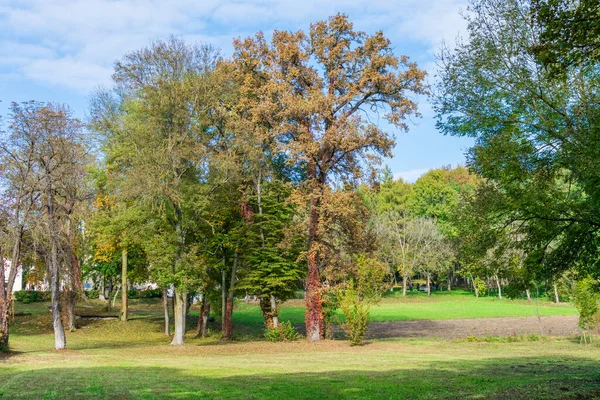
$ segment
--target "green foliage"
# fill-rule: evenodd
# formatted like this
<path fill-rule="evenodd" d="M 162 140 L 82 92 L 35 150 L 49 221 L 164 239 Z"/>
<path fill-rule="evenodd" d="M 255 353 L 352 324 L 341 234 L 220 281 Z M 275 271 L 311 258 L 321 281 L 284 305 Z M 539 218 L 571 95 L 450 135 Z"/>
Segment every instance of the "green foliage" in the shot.
<path fill-rule="evenodd" d="M 587 277 L 576 282 L 574 288 L 574 303 L 579 312 L 579 326 L 585 331 L 596 329 L 596 322 L 597 316 L 600 311 L 600 296 L 598 293 L 598 282 L 590 277 Z"/>
<path fill-rule="evenodd" d="M 370 310 L 370 304 L 362 299 L 361 298 L 356 290 L 351 286 L 341 292 L 339 296 L 339 305 L 345 317 L 345 322 L 342 326 L 349 340 L 352 345 L 357 345 L 361 344 L 367 332 L 370 318 L 369 314 Z"/>
<path fill-rule="evenodd" d="M 473 281 L 474 286 L 479 296 L 485 296 L 487 292 L 487 286 L 485 281 L 479 277 L 476 277 Z"/>
<path fill-rule="evenodd" d="M 516 1 L 476 0 L 465 17 L 468 23 L 468 38 L 457 42 L 453 49 L 444 49 L 440 58 L 440 79 L 435 104 L 440 130 L 445 134 L 475 138 L 476 144 L 469 152 L 469 166 L 485 179 L 490 187 L 487 199 L 490 218 L 484 226 L 499 227 L 512 224 L 512 231 L 524 245 L 528 259 L 527 268 L 541 269 L 547 279 L 574 265 L 587 274 L 598 274 L 599 218 L 597 211 L 600 200 L 598 157 L 600 149 L 599 70 L 596 65 L 598 52 L 593 45 L 599 36 L 594 33 L 588 42 L 587 24 L 598 25 L 597 1 Z M 546 62 L 563 64 L 564 70 L 560 77 L 549 72 Z M 536 55 L 536 46 L 550 44 L 547 54 Z M 577 16 L 592 17 L 587 22 L 570 19 Z"/>
<path fill-rule="evenodd" d="M 128 292 L 128 297 L 133 299 L 138 298 L 161 298 L 162 296 L 162 289 L 158 288 L 160 289 L 152 289 L 140 290 L 130 289 Z"/>
<path fill-rule="evenodd" d="M 294 341 L 298 339 L 298 334 L 295 328 L 290 321 L 285 322 L 280 322 L 277 328 L 269 329 L 265 329 L 264 337 L 269 341 L 273 342 L 277 342 Z"/>
<path fill-rule="evenodd" d="M 100 294 L 99 290 L 95 289 L 90 289 L 92 290 L 87 290 L 85 294 L 88 299 L 93 300 L 99 299 L 99 294 Z"/>
<path fill-rule="evenodd" d="M 50 300 L 50 293 L 51 292 L 47 291 L 20 290 L 22 291 L 17 291 L 13 293 L 15 300 L 21 302 L 25 304 L 29 304 L 35 302 L 44 302 Z"/>

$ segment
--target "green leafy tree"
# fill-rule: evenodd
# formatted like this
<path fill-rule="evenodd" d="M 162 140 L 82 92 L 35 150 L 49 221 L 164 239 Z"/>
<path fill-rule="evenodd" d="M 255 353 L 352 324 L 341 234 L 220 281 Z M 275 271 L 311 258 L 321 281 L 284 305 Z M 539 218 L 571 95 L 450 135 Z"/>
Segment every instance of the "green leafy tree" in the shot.
<path fill-rule="evenodd" d="M 241 82 L 241 98 L 236 107 L 239 113 L 256 125 L 256 134 L 270 139 L 277 151 L 287 154 L 292 163 L 305 165 L 306 173 L 301 192 L 309 208 L 308 234 L 306 316 L 307 336 L 310 341 L 321 340 L 324 332 L 321 292 L 321 271 L 325 258 L 326 246 L 323 242 L 322 208 L 327 187 L 337 180 L 349 182 L 362 176 L 362 172 L 382 156 L 389 155 L 393 144 L 392 136 L 377 126 L 363 113 L 380 114 L 397 128 L 406 129 L 405 119 L 416 112 L 416 105 L 408 95 L 425 93 L 423 79 L 425 74 L 404 56 L 394 56 L 389 40 L 380 32 L 370 35 L 356 30 L 345 15 L 338 14 L 326 20 L 312 24 L 308 33 L 302 32 L 275 31 L 269 44 L 261 32 L 254 37 L 235 41 L 233 63 Z"/>
<path fill-rule="evenodd" d="M 536 261 L 527 265 L 544 265 L 545 276 L 552 277 L 572 265 L 597 275 L 598 228 L 600 224 L 596 210 L 600 197 L 597 157 L 599 149 L 598 130 L 599 76 L 597 68 L 580 68 L 576 65 L 567 68 L 561 79 L 553 79 L 531 49 L 545 41 L 534 17 L 535 12 L 530 1 L 479 0 L 472 3 L 472 12 L 467 14 L 468 37 L 451 49 L 444 49 L 440 57 L 440 79 L 435 104 L 438 115 L 438 126 L 444 134 L 475 137 L 477 143 L 469 152 L 469 165 L 484 178 L 494 182 L 497 194 L 492 211 L 506 223 L 517 226 L 529 258 Z"/>

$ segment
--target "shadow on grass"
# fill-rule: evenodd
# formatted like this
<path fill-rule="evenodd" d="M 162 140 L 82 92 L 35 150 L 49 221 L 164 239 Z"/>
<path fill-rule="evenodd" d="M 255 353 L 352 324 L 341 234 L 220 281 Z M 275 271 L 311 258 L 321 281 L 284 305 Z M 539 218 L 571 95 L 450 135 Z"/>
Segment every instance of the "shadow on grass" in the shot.
<path fill-rule="evenodd" d="M 356 369 L 331 371 L 319 373 L 289 373 L 265 372 L 260 364 L 254 369 L 243 368 L 234 364 L 215 367 L 203 367 L 201 358 L 193 365 L 184 365 L 180 368 L 107 366 L 83 368 L 45 368 L 26 371 L 9 364 L 0 369 L 0 397 L 13 399 L 26 398 L 65 399 L 115 399 L 208 398 L 233 399 L 324 399 L 349 398 L 372 399 L 468 398 L 525 399 L 567 399 L 600 397 L 600 362 L 576 358 L 519 358 L 515 359 L 488 359 L 476 361 L 463 361 L 422 363 L 402 369 L 374 371 Z M 322 364 L 315 358 L 317 367 Z"/>

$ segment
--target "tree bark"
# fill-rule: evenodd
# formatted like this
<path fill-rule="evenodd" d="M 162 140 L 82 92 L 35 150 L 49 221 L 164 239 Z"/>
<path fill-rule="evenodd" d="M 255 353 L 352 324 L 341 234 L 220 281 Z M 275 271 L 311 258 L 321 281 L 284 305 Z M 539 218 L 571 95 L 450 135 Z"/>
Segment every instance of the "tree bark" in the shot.
<path fill-rule="evenodd" d="M 318 181 L 317 186 L 313 191 L 310 202 L 308 234 L 308 241 L 309 243 L 307 256 L 308 270 L 308 275 L 306 281 L 306 311 L 305 318 L 307 339 L 310 342 L 320 341 L 324 336 L 324 328 L 322 308 L 321 287 L 321 280 L 319 268 L 320 237 L 319 230 L 320 208 L 321 199 L 324 182 Z M 317 174 L 315 161 L 309 162 L 308 175 L 309 179 L 317 180 Z"/>
<path fill-rule="evenodd" d="M 186 323 L 185 319 L 187 298 L 187 293 L 179 289 L 175 289 L 173 298 L 174 300 L 174 336 L 171 345 L 184 345 L 184 340 L 186 327 Z"/>
<path fill-rule="evenodd" d="M 162 292 L 163 308 L 164 312 L 165 332 L 165 336 L 170 336 L 170 328 L 169 313 L 168 300 L 167 289 L 163 287 Z"/>
<path fill-rule="evenodd" d="M 226 299 L 227 295 L 226 286 L 226 273 L 224 269 L 222 269 L 221 272 L 222 276 L 221 291 L 221 327 L 223 331 L 223 326 L 225 322 L 226 315 Z"/>
<path fill-rule="evenodd" d="M 66 329 L 70 331 L 76 330 L 75 321 L 75 306 L 76 302 L 77 294 L 72 288 L 65 287 L 61 294 L 62 306 L 61 310 L 63 323 Z"/>
<path fill-rule="evenodd" d="M 553 283 L 553 287 L 555 299 L 555 303 L 560 303 L 560 298 L 558 293 L 557 284 L 555 283 Z"/>
<path fill-rule="evenodd" d="M 233 306 L 235 287 L 236 274 L 239 255 L 238 251 L 236 249 L 234 257 L 231 274 L 231 278 L 226 300 L 225 317 L 223 325 L 223 329 L 222 333 L 224 339 L 230 339 L 232 332 L 232 318 Z"/>
<path fill-rule="evenodd" d="M 430 280 L 430 276 L 429 274 L 425 275 L 427 276 L 427 294 L 429 297 L 431 293 Z"/>
<path fill-rule="evenodd" d="M 128 252 L 125 247 L 122 251 L 122 269 L 121 273 L 122 279 L 122 293 L 120 313 L 120 317 L 121 321 L 126 322 L 128 319 L 128 284 L 127 280 L 128 266 Z"/>
<path fill-rule="evenodd" d="M 265 329 L 273 329 L 273 321 L 270 301 L 266 299 L 261 297 L 259 300 L 259 304 L 263 315 L 264 325 Z"/>
<path fill-rule="evenodd" d="M 278 312 L 276 300 L 275 296 L 271 293 L 270 300 L 272 314 L 273 328 L 276 329 L 278 328 Z"/>
<path fill-rule="evenodd" d="M 197 334 L 201 337 L 205 337 L 206 335 L 208 321 L 210 313 L 210 304 L 206 297 L 204 293 L 203 295 L 202 304 L 197 326 Z"/>
<path fill-rule="evenodd" d="M 500 282 L 498 277 L 497 275 L 495 276 L 498 290 L 498 298 L 501 299 L 502 299 L 502 291 Z"/>
<path fill-rule="evenodd" d="M 528 302 L 529 301 L 531 301 L 531 297 L 530 290 L 528 289 L 526 289 L 526 294 Z"/>
<path fill-rule="evenodd" d="M 48 187 L 46 193 L 47 216 L 51 249 L 49 268 L 50 275 L 51 303 L 51 307 L 53 319 L 53 326 L 55 338 L 55 350 L 61 350 L 66 348 L 66 338 L 63 324 L 61 318 L 60 283 L 58 252 L 58 243 L 56 235 L 58 235 L 58 230 L 54 206 L 53 190 L 52 181 L 47 182 Z"/>
<path fill-rule="evenodd" d="M 8 341 L 9 337 L 8 326 L 8 295 L 7 291 L 5 287 L 5 260 L 2 254 L 2 249 L 0 249 L 0 352 L 4 352 L 8 351 Z"/>
<path fill-rule="evenodd" d="M 407 289 L 407 277 L 405 276 L 403 276 L 403 284 L 402 289 L 403 293 L 403 297 L 406 297 Z"/>

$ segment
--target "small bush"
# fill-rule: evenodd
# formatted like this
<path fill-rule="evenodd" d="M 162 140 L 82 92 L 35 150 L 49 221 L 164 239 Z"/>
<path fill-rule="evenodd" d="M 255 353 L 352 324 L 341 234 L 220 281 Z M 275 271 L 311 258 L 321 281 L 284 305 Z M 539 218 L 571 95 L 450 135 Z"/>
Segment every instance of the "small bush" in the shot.
<path fill-rule="evenodd" d="M 100 293 L 97 289 L 93 289 L 85 292 L 87 298 L 92 300 L 97 299 L 99 299 L 99 295 Z"/>
<path fill-rule="evenodd" d="M 473 283 L 477 291 L 479 296 L 485 296 L 487 292 L 487 288 L 486 284 L 484 280 L 478 277 L 474 279 Z"/>
<path fill-rule="evenodd" d="M 162 297 L 162 289 L 152 289 L 142 290 L 132 289 L 128 291 L 128 297 L 131 299 L 141 299 L 154 298 L 158 298 Z"/>
<path fill-rule="evenodd" d="M 41 302 L 50 300 L 50 293 L 51 292 L 47 291 L 20 290 L 22 291 L 16 291 L 13 295 L 16 301 L 21 302 L 25 304 L 29 304 L 35 302 Z"/>
<path fill-rule="evenodd" d="M 352 345 L 357 345 L 361 344 L 367 332 L 369 324 L 369 317 L 370 305 L 361 299 L 359 297 L 356 291 L 351 287 L 343 292 L 340 297 L 340 306 L 347 321 L 342 326 Z"/>
<path fill-rule="evenodd" d="M 297 340 L 298 334 L 294 326 L 289 322 L 280 322 L 277 328 L 270 329 L 266 329 L 264 335 L 266 339 L 272 342 L 287 341 L 292 341 Z"/>

